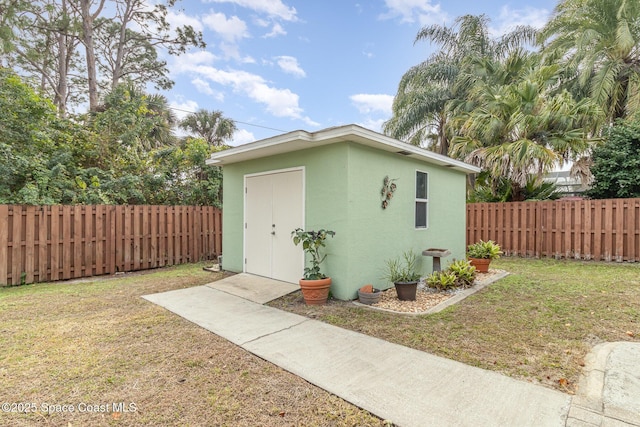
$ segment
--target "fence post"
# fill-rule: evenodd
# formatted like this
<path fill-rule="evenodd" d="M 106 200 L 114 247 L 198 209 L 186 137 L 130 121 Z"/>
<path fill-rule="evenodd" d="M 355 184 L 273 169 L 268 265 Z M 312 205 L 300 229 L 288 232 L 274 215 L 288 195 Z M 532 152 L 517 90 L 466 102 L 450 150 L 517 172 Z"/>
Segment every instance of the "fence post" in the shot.
<path fill-rule="evenodd" d="M 9 263 L 8 256 L 9 214 L 9 205 L 0 205 L 0 286 L 8 284 L 8 267 Z"/>

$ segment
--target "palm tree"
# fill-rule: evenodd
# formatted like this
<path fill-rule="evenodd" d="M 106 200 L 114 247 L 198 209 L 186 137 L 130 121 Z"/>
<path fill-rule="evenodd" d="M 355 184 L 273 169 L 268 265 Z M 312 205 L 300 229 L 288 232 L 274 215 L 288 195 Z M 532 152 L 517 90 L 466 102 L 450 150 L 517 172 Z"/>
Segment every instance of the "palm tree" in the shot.
<path fill-rule="evenodd" d="M 632 111 L 640 107 L 640 3 L 636 0 L 563 0 L 557 5 L 549 22 L 541 32 L 540 38 L 547 63 L 561 63 L 569 72 L 569 83 L 574 91 L 586 91 L 605 111 L 610 123 L 619 118 L 624 118 Z"/>
<path fill-rule="evenodd" d="M 222 112 L 218 110 L 210 111 L 201 109 L 196 112 L 190 114 L 180 122 L 180 127 L 201 137 L 211 146 L 219 146 L 223 145 L 224 141 L 231 139 L 234 133 L 237 129 L 234 120 L 224 117 Z"/>
<path fill-rule="evenodd" d="M 384 124 L 384 131 L 390 136 L 407 141 L 415 145 L 422 145 L 447 156 L 449 149 L 449 136 L 446 132 L 447 123 L 450 118 L 448 107 L 450 101 L 457 99 L 465 99 L 466 88 L 457 84 L 458 77 L 472 59 L 485 57 L 492 58 L 502 57 L 514 48 L 535 41 L 536 32 L 532 27 L 520 27 L 498 39 L 491 38 L 489 31 L 490 19 L 485 15 L 465 15 L 457 18 L 452 27 L 433 25 L 422 28 L 416 37 L 415 42 L 426 40 L 439 46 L 439 51 L 420 64 L 411 68 L 402 78 L 393 105 L 393 117 Z"/>
<path fill-rule="evenodd" d="M 134 170 L 146 170 L 146 164 L 149 153 L 155 149 L 174 145 L 178 142 L 173 132 L 173 128 L 177 120 L 169 107 L 167 99 L 161 95 L 148 95 L 140 88 L 130 82 L 120 83 L 114 90 L 106 94 L 103 101 L 96 110 L 87 116 L 92 128 L 100 142 L 98 160 L 100 166 L 121 170 L 126 167 L 129 171 Z M 107 165 L 102 162 L 113 162 Z"/>
<path fill-rule="evenodd" d="M 152 125 L 149 130 L 146 138 L 151 141 L 151 145 L 155 148 L 166 146 L 175 145 L 178 141 L 173 132 L 174 127 L 178 124 L 178 120 L 175 114 L 171 108 L 166 97 L 159 94 L 151 94 L 146 97 L 146 101 L 147 111 L 146 115 L 147 119 L 151 121 Z"/>
<path fill-rule="evenodd" d="M 445 128 L 448 118 L 446 108 L 447 102 L 454 98 L 452 87 L 458 72 L 457 66 L 443 61 L 439 62 L 435 61 L 429 63 L 425 62 L 411 68 L 402 78 L 392 106 L 393 112 L 393 117 L 384 124 L 384 132 L 392 137 L 405 140 L 411 144 L 418 146 L 426 145 L 426 148 L 444 155 L 448 154 L 448 137 L 445 132 Z"/>
<path fill-rule="evenodd" d="M 555 94 L 559 72 L 558 66 L 540 66 L 539 54 L 519 50 L 514 52 L 502 62 L 484 58 L 477 60 L 468 74 L 460 78 L 469 85 L 469 100 L 460 104 L 450 125 L 457 132 L 451 143 L 450 155 L 478 166 L 489 173 L 496 183 L 505 178 L 511 183 L 511 200 L 521 200 L 532 175 L 542 176 L 559 164 L 578 158 L 590 148 L 590 126 L 597 126 L 599 110 L 590 99 L 576 101 L 566 89 Z"/>

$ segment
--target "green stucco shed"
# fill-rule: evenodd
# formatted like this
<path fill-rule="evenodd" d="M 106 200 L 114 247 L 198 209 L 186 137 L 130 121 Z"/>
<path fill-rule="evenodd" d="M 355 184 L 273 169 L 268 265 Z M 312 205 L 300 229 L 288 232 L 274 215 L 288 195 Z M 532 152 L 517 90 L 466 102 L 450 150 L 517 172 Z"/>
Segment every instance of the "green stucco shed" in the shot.
<path fill-rule="evenodd" d="M 229 271 L 250 273 L 294 283 L 302 276 L 305 261 L 302 249 L 292 244 L 291 231 L 298 227 L 308 230 L 326 229 L 336 231 L 335 237 L 328 239 L 326 249 L 327 257 L 321 270 L 332 278 L 331 294 L 340 299 L 354 299 L 360 286 L 371 283 L 378 288 L 385 289 L 393 285 L 382 280 L 386 260 L 401 255 L 404 251 L 413 250 L 419 254 L 427 248 L 448 248 L 452 254 L 443 260 L 443 268 L 452 260 L 465 258 L 465 202 L 466 174 L 479 172 L 478 168 L 399 141 L 356 125 L 347 125 L 313 132 L 297 131 L 258 141 L 213 154 L 207 163 L 223 166 L 223 268 Z M 383 209 L 383 189 L 385 176 L 396 186 L 392 196 Z M 432 258 L 419 256 L 421 272 L 425 276 L 432 271 Z"/>

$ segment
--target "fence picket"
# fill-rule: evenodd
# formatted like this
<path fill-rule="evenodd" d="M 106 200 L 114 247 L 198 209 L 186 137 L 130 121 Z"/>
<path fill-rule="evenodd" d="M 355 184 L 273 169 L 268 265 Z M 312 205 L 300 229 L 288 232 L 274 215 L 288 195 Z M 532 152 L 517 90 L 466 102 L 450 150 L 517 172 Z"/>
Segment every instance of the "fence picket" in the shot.
<path fill-rule="evenodd" d="M 15 284 L 20 283 L 21 272 L 24 271 L 22 264 L 23 259 L 21 253 L 21 249 L 23 237 L 22 216 L 22 207 L 19 206 L 13 210 L 12 221 L 12 243 L 11 254 L 12 256 L 10 265 L 12 266 L 12 283 Z"/>
<path fill-rule="evenodd" d="M 49 246 L 47 232 L 48 216 L 49 206 L 42 206 L 38 208 L 38 222 L 37 220 L 38 228 L 38 261 L 37 263 L 38 267 L 37 271 L 38 281 L 47 281 L 48 267 L 47 263 L 48 259 L 47 255 Z"/>
<path fill-rule="evenodd" d="M 27 206 L 25 210 L 24 219 L 25 228 L 24 233 L 25 239 L 24 252 L 24 265 L 25 283 L 32 283 L 34 279 L 35 261 L 35 211 L 36 213 L 35 206 Z"/>
<path fill-rule="evenodd" d="M 0 286 L 18 284 L 23 280 L 28 283 L 50 281 L 150 268 L 216 258 L 221 254 L 221 211 L 213 207 L 179 206 L 40 206 L 0 205 Z"/>
<path fill-rule="evenodd" d="M 640 261 L 640 199 L 629 199 L 572 201 L 517 202 L 511 203 L 480 203 L 467 205 L 467 244 L 489 237 L 501 245 L 505 254 L 524 256 L 587 259 L 611 261 Z"/>

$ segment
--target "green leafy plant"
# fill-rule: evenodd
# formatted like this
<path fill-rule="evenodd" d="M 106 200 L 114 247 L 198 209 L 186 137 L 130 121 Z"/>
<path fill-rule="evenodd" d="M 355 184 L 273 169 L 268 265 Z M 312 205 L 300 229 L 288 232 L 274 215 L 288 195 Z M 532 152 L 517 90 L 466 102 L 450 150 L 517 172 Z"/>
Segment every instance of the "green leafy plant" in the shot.
<path fill-rule="evenodd" d="M 486 259 L 491 259 L 491 260 L 499 258 L 502 253 L 500 246 L 491 240 L 487 241 L 480 240 L 479 242 L 469 245 L 467 249 L 467 255 L 469 258 Z"/>
<path fill-rule="evenodd" d="M 303 250 L 311 256 L 311 266 L 304 269 L 304 280 L 317 280 L 327 278 L 320 270 L 320 264 L 325 260 L 327 255 L 325 254 L 321 256 L 320 249 L 325 246 L 325 240 L 329 237 L 334 237 L 336 232 L 322 229 L 317 231 L 306 231 L 300 228 L 296 228 L 291 234 L 293 241 L 295 245 L 302 243 Z"/>
<path fill-rule="evenodd" d="M 420 279 L 420 275 L 417 270 L 417 256 L 415 252 L 411 251 L 405 251 L 401 257 L 395 258 L 386 261 L 386 270 L 383 278 L 388 280 L 393 283 L 404 282 L 404 283 L 411 282 L 415 282 Z"/>
<path fill-rule="evenodd" d="M 450 264 L 447 270 L 456 276 L 456 287 L 460 287 L 465 288 L 470 287 L 473 285 L 476 275 L 476 267 L 471 265 L 469 261 L 465 260 L 457 260 Z"/>
<path fill-rule="evenodd" d="M 436 271 L 426 278 L 426 283 L 428 287 L 433 288 L 440 290 L 446 290 L 457 287 L 458 278 L 453 272 L 447 271 Z"/>
<path fill-rule="evenodd" d="M 609 128 L 605 134 L 605 141 L 601 144 L 594 147 L 592 156 L 593 164 L 590 170 L 593 175 L 594 180 L 592 188 L 585 193 L 589 196 L 596 199 L 617 198 L 633 198 L 640 197 L 640 113 L 635 121 L 617 121 L 613 127 Z"/>

